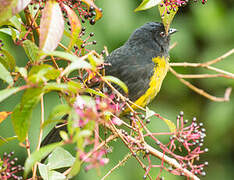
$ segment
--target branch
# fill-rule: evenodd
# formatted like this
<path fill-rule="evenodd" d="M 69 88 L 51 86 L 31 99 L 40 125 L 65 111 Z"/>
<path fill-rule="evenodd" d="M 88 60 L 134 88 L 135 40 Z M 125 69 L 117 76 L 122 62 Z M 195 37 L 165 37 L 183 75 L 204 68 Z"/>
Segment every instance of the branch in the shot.
<path fill-rule="evenodd" d="M 223 102 L 228 101 L 230 100 L 230 96 L 232 89 L 231 87 L 227 88 L 225 92 L 224 97 L 222 97 L 222 98 L 211 95 L 203 90 L 198 88 L 197 87 L 193 85 L 189 82 L 181 78 L 176 71 L 174 71 L 170 66 L 169 69 L 181 82 L 194 91 L 203 96 L 213 101 L 219 102 Z"/>
<path fill-rule="evenodd" d="M 148 150 L 151 155 L 160 159 L 161 160 L 162 160 L 173 167 L 181 171 L 186 176 L 194 180 L 199 180 L 199 178 L 191 172 L 185 168 L 184 168 L 173 158 L 171 158 L 163 153 L 155 149 L 151 146 L 145 142 L 143 142 L 143 143 L 133 137 L 129 135 L 128 138 L 131 141 L 129 142 L 134 142 L 134 144 L 141 144 L 144 148 L 144 149 Z M 126 145 L 126 140 L 122 137 L 127 136 L 123 134 L 121 130 L 117 129 L 117 128 L 112 126 L 112 128 L 107 126 L 113 133 L 118 135 L 124 142 L 124 143 L 128 148 L 130 145 L 128 142 Z"/>
<path fill-rule="evenodd" d="M 105 176 L 102 176 L 104 177 L 100 180 L 105 180 L 113 171 L 125 163 L 132 155 L 130 152 L 129 154 L 126 154 L 128 155 L 123 158 L 125 159 L 123 159 L 115 166 L 109 171 L 108 172 Z"/>

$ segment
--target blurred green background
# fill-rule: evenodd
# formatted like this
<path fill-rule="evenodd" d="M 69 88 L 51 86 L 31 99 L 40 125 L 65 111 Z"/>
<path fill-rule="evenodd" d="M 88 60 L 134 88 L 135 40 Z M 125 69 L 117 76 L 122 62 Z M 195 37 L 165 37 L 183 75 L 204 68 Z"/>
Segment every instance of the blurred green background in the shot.
<path fill-rule="evenodd" d="M 182 84 L 169 72 L 160 92 L 150 107 L 163 116 L 175 122 L 177 114 L 182 110 L 185 114 L 185 118 L 191 120 L 195 115 L 199 121 L 204 123 L 207 133 L 204 146 L 209 148 L 209 152 L 201 156 L 201 161 L 209 161 L 209 166 L 204 170 L 208 174 L 200 179 L 214 180 L 219 179 L 231 180 L 234 176 L 234 147 L 233 143 L 234 129 L 234 95 L 232 94 L 229 102 L 218 103 L 208 100 L 192 91 Z M 172 24 L 179 32 L 173 36 L 171 42 L 178 42 L 177 46 L 170 52 L 171 58 L 171 62 L 202 62 L 211 60 L 223 54 L 234 47 L 234 0 L 209 0 L 204 6 L 200 3 L 190 3 L 185 8 L 181 8 L 177 14 Z M 93 26 L 87 25 L 87 32 L 95 32 L 94 38 L 97 42 L 96 49 L 100 53 L 104 45 L 108 47 L 109 52 L 122 45 L 134 30 L 145 23 L 151 21 L 160 21 L 159 14 L 157 8 L 135 13 L 134 9 L 140 4 L 141 0 L 97 0 L 96 4 L 103 9 L 104 17 Z M 94 180 L 99 179 L 123 158 L 127 150 L 121 141 L 110 143 L 113 148 L 113 153 L 109 154 L 110 162 L 107 166 L 103 167 L 99 170 L 91 170 L 87 172 L 81 171 L 79 175 L 73 179 L 90 179 Z M 222 78 L 213 78 L 215 79 L 193 80 L 189 80 L 195 85 L 203 89 L 216 96 L 223 96 L 226 87 L 234 87 L 234 80 L 230 80 Z M 144 172 L 133 158 L 122 167 L 113 172 L 109 179 L 114 180 L 134 180 L 143 178 Z M 26 56 L 22 52 L 22 48 L 14 46 L 9 36 L 0 33 L 0 37 L 4 42 L 6 47 L 12 54 L 16 58 L 18 67 L 26 65 Z M 31 142 L 31 148 L 34 149 L 39 130 L 40 112 L 39 105 L 33 113 L 33 118 L 30 136 Z M 4 152 L 14 151 L 22 162 L 26 156 L 25 149 L 19 147 L 17 141 L 13 141 L 0 147 L 0 156 Z M 0 104 L 0 111 L 11 111 L 19 101 L 22 93 L 20 93 L 9 98 Z M 53 92 L 45 96 L 45 112 L 47 117 L 51 110 L 59 101 L 58 96 Z M 13 129 L 9 118 L 0 124 L 0 136 L 7 137 L 14 135 Z M 216 65 L 215 66 L 234 73 L 234 54 Z M 157 119 L 154 119 L 149 126 L 152 131 L 163 131 L 168 127 Z M 204 69 L 176 68 L 179 73 L 204 73 Z M 173 180 L 186 178 L 171 175 L 163 171 L 163 176 L 167 179 Z M 156 176 L 159 169 L 153 169 L 151 174 Z M 0 86 L 1 89 L 6 86 L 1 81 Z"/>

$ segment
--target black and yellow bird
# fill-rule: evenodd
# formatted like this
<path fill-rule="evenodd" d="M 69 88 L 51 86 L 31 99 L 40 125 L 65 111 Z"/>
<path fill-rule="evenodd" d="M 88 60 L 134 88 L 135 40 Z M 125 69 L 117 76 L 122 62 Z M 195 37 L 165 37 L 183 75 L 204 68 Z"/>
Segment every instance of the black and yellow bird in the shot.
<path fill-rule="evenodd" d="M 120 79 L 127 85 L 129 90 L 128 97 L 135 104 L 143 107 L 147 105 L 156 96 L 160 89 L 169 67 L 169 48 L 170 36 L 177 31 L 174 29 L 170 29 L 167 33 L 163 24 L 156 22 L 149 22 L 134 31 L 130 37 L 123 46 L 113 51 L 110 55 L 106 57 L 106 61 L 112 65 L 106 67 L 105 70 L 106 75 L 114 76 Z M 42 143 L 42 145 L 48 144 L 59 140 L 59 129 L 54 128 L 47 136 Z M 133 109 L 138 106 L 133 105 Z"/>

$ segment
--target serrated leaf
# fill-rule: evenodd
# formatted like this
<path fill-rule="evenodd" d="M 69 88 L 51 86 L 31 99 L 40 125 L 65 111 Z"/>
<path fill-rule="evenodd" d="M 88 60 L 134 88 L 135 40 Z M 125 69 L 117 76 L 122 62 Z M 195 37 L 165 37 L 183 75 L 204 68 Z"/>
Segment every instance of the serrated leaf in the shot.
<path fill-rule="evenodd" d="M 80 22 L 76 14 L 71 8 L 64 4 L 64 7 L 67 13 L 71 28 L 71 33 L 69 47 L 68 49 L 71 50 L 74 45 L 79 37 L 79 33 L 80 33 L 82 27 Z"/>
<path fill-rule="evenodd" d="M 24 42 L 23 40 L 23 47 L 24 49 L 26 54 L 30 60 L 30 61 L 34 62 L 39 60 L 39 49 L 36 44 L 29 40 L 25 40 Z"/>
<path fill-rule="evenodd" d="M 17 0 L 0 0 L 0 26 L 7 20 L 13 16 L 14 14 L 14 12 L 13 11 L 17 4 Z"/>
<path fill-rule="evenodd" d="M 56 106 L 55 106 L 51 112 L 47 120 L 43 123 L 42 128 L 46 127 L 48 124 L 52 123 L 57 122 L 63 118 L 66 114 L 70 114 L 71 108 L 68 104 L 60 104 Z"/>
<path fill-rule="evenodd" d="M 124 82 L 117 78 L 112 76 L 104 76 L 101 78 L 105 81 L 111 82 L 118 85 L 119 86 L 123 89 L 125 93 L 128 93 L 128 88 Z"/>
<path fill-rule="evenodd" d="M 13 37 L 12 38 L 15 42 L 16 38 L 18 38 L 20 34 L 19 31 L 11 27 L 7 28 L 1 28 L 0 31 L 1 32 L 6 34 Z"/>
<path fill-rule="evenodd" d="M 18 139 L 17 138 L 17 136 L 12 136 L 14 137 L 8 137 L 6 138 L 0 137 L 0 146 L 4 144 L 9 142 L 10 141 Z"/>
<path fill-rule="evenodd" d="M 170 27 L 170 25 L 174 17 L 178 10 L 178 9 L 177 5 L 176 7 L 171 9 L 169 8 L 165 9 L 167 8 L 163 5 L 164 6 L 158 6 L 161 18 L 163 23 L 165 27 L 166 32 L 167 34 Z M 164 4 L 163 0 L 162 3 L 163 4 Z"/>
<path fill-rule="evenodd" d="M 15 132 L 18 137 L 19 141 L 22 142 L 24 141 L 26 137 L 30 126 L 30 122 L 33 108 L 36 106 L 39 101 L 42 94 L 42 90 L 39 88 L 30 88 L 25 91 L 23 95 L 20 103 L 15 107 L 11 116 L 12 121 L 14 129 Z"/>
<path fill-rule="evenodd" d="M 15 67 L 16 63 L 14 58 L 7 50 L 1 49 L 0 52 L 0 54 L 3 54 L 4 55 L 4 59 L 9 70 L 12 71 L 13 71 L 13 70 Z"/>
<path fill-rule="evenodd" d="M 149 9 L 157 5 L 162 1 L 160 0 L 143 0 L 141 4 L 133 11 L 137 12 L 135 11 L 140 11 L 144 10 Z"/>
<path fill-rule="evenodd" d="M 92 68 L 90 64 L 83 60 L 80 59 L 78 60 L 74 62 L 73 62 L 67 66 L 61 74 L 61 76 L 67 75 L 65 76 L 67 76 L 72 72 L 75 70 L 82 69 L 90 69 Z"/>
<path fill-rule="evenodd" d="M 75 161 L 75 158 L 67 151 L 60 147 L 58 147 L 49 155 L 48 159 L 48 163 L 47 165 L 49 168 L 49 170 L 63 168 L 63 167 L 67 167 L 72 166 Z"/>
<path fill-rule="evenodd" d="M 48 168 L 48 166 L 40 163 L 39 164 L 38 166 L 40 174 L 43 179 L 44 180 L 65 180 L 66 178 L 66 176 L 61 173 L 60 173 L 56 171 L 50 171 Z"/>
<path fill-rule="evenodd" d="M 89 88 L 88 88 L 84 91 L 88 93 L 97 95 L 102 97 L 106 97 L 106 95 L 101 92 L 99 92 L 93 89 Z"/>
<path fill-rule="evenodd" d="M 40 64 L 42 65 L 34 66 L 33 66 L 28 75 L 28 80 L 32 82 L 38 83 L 41 82 L 45 82 L 49 80 L 53 80 L 59 77 L 60 73 L 60 71 L 56 69 L 52 66 L 47 64 Z"/>
<path fill-rule="evenodd" d="M 68 88 L 68 84 L 64 83 L 48 83 L 43 87 L 43 91 L 46 93 L 50 92 L 51 91 L 59 91 L 64 92 L 69 91 Z"/>
<path fill-rule="evenodd" d="M 76 55 L 68 53 L 68 52 L 57 51 L 53 51 L 51 52 L 44 52 L 41 54 L 45 55 L 56 56 L 69 61 L 74 62 L 76 62 L 85 61 L 81 58 L 76 56 Z M 90 67 L 91 69 L 91 64 Z"/>
<path fill-rule="evenodd" d="M 96 57 L 97 56 L 95 56 L 91 54 L 90 54 L 87 59 L 88 59 L 90 63 L 94 69 L 98 66 L 104 63 L 104 60 Z"/>
<path fill-rule="evenodd" d="M 49 180 L 49 171 L 48 166 L 44 164 L 38 163 L 38 167 L 39 171 L 40 174 L 43 179 L 44 180 Z"/>
<path fill-rule="evenodd" d="M 7 71 L 7 70 L 0 62 L 0 79 L 2 79 L 2 80 L 7 82 L 8 84 L 12 86 L 14 81 L 13 80 L 13 79 L 9 71 Z"/>
<path fill-rule="evenodd" d="M 17 30 L 21 30 L 22 25 L 23 23 L 21 17 L 18 15 L 16 15 L 12 17 L 9 19 L 10 24 L 8 25 L 12 25 L 11 26 L 16 28 Z"/>
<path fill-rule="evenodd" d="M 73 177 L 77 174 L 79 173 L 81 164 L 79 153 L 78 151 L 76 154 L 76 158 L 74 164 L 72 165 L 70 173 L 69 172 L 68 178 L 72 178 Z"/>
<path fill-rule="evenodd" d="M 16 93 L 21 90 L 20 87 L 12 87 L 12 88 L 1 90 L 0 91 L 0 102 L 4 100 L 10 96 Z"/>
<path fill-rule="evenodd" d="M 74 93 L 76 93 L 80 91 L 83 91 L 84 89 L 83 85 L 81 83 L 73 81 L 70 81 L 66 84 L 68 84 L 68 89 Z"/>
<path fill-rule="evenodd" d="M 54 0 L 48 0 L 50 1 L 46 1 L 46 3 L 45 7 L 42 12 L 42 16 L 40 25 L 40 29 L 39 46 L 41 50 L 46 51 L 52 51 L 56 48 L 62 37 L 64 29 L 64 21 L 62 12 L 58 3 Z"/>
<path fill-rule="evenodd" d="M 34 152 L 26 159 L 24 167 L 24 177 L 26 178 L 28 174 L 31 170 L 33 166 L 35 163 L 40 161 L 53 151 L 56 147 L 62 146 L 62 143 L 55 143 L 48 145 L 40 148 L 40 150 Z"/>

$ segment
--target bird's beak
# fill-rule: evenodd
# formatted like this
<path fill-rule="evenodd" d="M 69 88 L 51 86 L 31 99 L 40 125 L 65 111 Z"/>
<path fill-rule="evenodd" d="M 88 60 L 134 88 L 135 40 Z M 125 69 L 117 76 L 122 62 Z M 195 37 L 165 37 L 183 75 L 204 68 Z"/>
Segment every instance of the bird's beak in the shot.
<path fill-rule="evenodd" d="M 177 32 L 177 29 L 173 28 L 170 28 L 168 32 L 169 35 L 171 35 Z"/>

